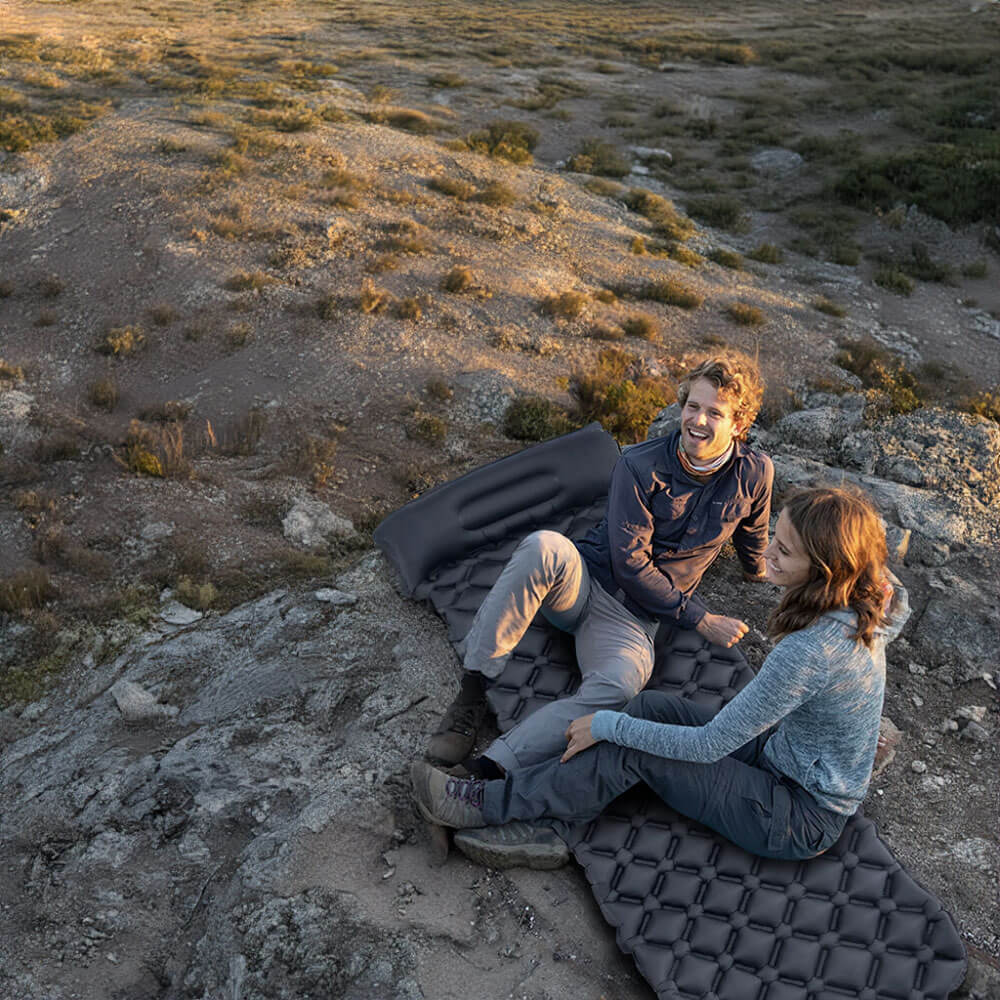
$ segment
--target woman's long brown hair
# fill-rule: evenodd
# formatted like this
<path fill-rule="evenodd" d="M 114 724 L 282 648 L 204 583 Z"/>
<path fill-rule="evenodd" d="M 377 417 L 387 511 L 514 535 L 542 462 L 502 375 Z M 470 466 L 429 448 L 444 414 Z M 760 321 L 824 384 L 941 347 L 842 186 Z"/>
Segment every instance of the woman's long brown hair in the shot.
<path fill-rule="evenodd" d="M 805 490 L 792 495 L 783 507 L 800 538 L 811 563 L 809 579 L 801 585 L 787 589 L 780 603 L 769 619 L 768 630 L 771 637 L 778 638 L 809 626 L 827 611 L 847 607 L 857 612 L 858 628 L 853 638 L 871 647 L 875 628 L 883 622 L 887 553 L 884 528 L 872 504 L 864 495 L 842 488 L 829 487 Z"/>

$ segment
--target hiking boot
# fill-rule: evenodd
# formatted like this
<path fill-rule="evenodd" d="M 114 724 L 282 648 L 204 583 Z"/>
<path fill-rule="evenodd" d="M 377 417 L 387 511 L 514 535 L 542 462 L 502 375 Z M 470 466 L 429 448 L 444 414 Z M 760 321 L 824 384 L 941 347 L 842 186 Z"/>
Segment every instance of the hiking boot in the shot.
<path fill-rule="evenodd" d="M 483 780 L 452 777 L 420 760 L 411 766 L 411 778 L 414 798 L 420 812 L 428 822 L 455 828 L 482 826 L 485 822 L 482 815 Z"/>
<path fill-rule="evenodd" d="M 455 765 L 466 759 L 474 748 L 479 729 L 484 721 L 487 709 L 487 704 L 484 696 L 474 701 L 469 701 L 456 699 L 448 708 L 437 731 L 433 734 L 428 744 L 426 755 L 430 760 L 445 766 Z"/>
<path fill-rule="evenodd" d="M 502 869 L 514 867 L 524 867 L 540 870 L 554 869 L 565 865 L 569 859 L 570 853 L 566 843 L 545 823 L 528 822 L 515 820 L 500 826 L 461 830 L 454 835 L 455 846 L 468 858 L 489 868 Z"/>

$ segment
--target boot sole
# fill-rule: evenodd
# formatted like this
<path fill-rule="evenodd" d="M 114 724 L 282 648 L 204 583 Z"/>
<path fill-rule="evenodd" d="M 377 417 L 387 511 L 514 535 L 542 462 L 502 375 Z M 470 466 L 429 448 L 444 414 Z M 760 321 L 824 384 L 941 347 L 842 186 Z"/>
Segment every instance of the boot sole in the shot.
<path fill-rule="evenodd" d="M 501 869 L 520 867 L 536 870 L 553 870 L 564 866 L 569 861 L 570 853 L 565 844 L 499 844 L 483 842 L 469 832 L 459 830 L 454 837 L 454 845 L 469 859 L 490 868 Z"/>

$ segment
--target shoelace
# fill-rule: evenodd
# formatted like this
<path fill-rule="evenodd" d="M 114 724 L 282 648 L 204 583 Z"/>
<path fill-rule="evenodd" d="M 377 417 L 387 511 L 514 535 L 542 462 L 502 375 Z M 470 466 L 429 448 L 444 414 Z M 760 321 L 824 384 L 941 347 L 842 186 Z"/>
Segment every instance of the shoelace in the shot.
<path fill-rule="evenodd" d="M 477 779 L 464 779 L 450 778 L 447 782 L 445 788 L 446 795 L 457 800 L 466 802 L 477 808 L 482 807 L 484 781 Z"/>

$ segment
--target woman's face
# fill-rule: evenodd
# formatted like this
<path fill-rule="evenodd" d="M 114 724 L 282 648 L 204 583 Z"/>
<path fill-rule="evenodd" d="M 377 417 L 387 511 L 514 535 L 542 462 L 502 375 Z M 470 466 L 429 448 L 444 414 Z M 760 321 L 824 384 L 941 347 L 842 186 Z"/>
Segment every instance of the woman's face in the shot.
<path fill-rule="evenodd" d="M 765 552 L 767 581 L 784 588 L 799 586 L 807 581 L 810 575 L 811 561 L 805 550 L 801 539 L 787 513 L 784 508 L 779 515 L 774 535 Z"/>

